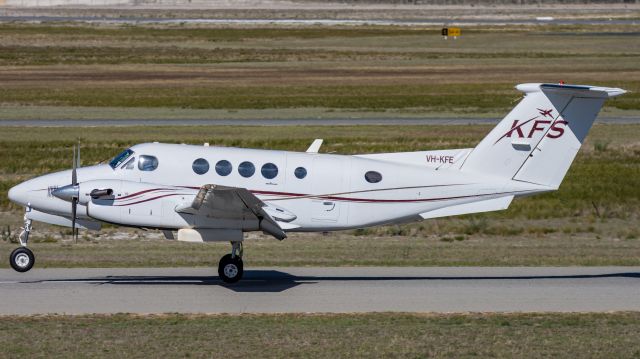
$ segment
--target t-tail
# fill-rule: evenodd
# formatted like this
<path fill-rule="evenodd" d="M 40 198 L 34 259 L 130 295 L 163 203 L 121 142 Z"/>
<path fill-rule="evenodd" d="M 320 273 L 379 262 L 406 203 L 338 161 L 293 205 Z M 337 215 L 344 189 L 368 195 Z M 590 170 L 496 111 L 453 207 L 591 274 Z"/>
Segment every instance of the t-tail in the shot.
<path fill-rule="evenodd" d="M 555 189 L 559 187 L 605 100 L 626 93 L 623 89 L 591 86 L 552 84 L 539 84 L 529 83 L 516 86 L 518 90 L 524 92 L 525 96 L 518 104 L 472 151 L 462 165 L 461 170 L 486 174 L 549 187 Z"/>

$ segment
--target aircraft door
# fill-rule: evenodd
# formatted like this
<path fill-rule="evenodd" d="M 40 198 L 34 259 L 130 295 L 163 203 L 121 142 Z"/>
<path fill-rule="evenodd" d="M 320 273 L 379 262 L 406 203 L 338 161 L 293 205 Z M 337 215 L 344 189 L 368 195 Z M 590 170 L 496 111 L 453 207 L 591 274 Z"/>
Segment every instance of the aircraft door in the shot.
<path fill-rule="evenodd" d="M 335 199 L 335 194 L 344 191 L 345 187 L 344 183 L 345 175 L 345 159 L 338 157 L 317 156 L 313 161 L 312 184 L 312 193 L 319 196 L 312 200 L 312 207 L 311 220 L 319 222 L 338 222 L 340 219 L 341 211 L 345 213 L 344 203 Z"/>

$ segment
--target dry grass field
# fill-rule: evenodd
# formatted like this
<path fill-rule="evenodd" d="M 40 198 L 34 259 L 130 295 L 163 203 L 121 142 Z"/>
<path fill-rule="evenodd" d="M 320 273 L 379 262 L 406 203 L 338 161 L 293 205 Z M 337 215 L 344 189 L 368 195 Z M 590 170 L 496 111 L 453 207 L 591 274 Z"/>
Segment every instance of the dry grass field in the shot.
<path fill-rule="evenodd" d="M 295 266 L 489 266 L 639 266 L 640 241 L 636 238 L 618 238 L 615 231 L 611 235 L 605 232 L 616 224 L 629 225 L 623 222 L 590 225 L 579 223 L 573 224 L 576 232 L 570 233 L 526 222 L 518 222 L 519 228 L 527 228 L 520 234 L 494 234 L 455 232 L 443 233 L 442 224 L 431 222 L 422 225 L 431 231 L 415 232 L 411 227 L 382 229 L 380 234 L 357 235 L 349 233 L 323 235 L 317 234 L 291 234 L 283 243 L 262 235 L 250 234 L 245 241 L 244 259 L 246 268 Z M 37 254 L 36 268 L 175 267 L 209 267 L 213 276 L 219 259 L 231 249 L 228 243 L 191 244 L 165 240 L 157 233 L 144 233 L 140 231 L 107 231 L 98 235 L 92 233 L 82 234 L 77 244 L 72 241 L 70 231 L 49 230 L 36 225 L 37 237 L 29 246 Z M 0 241 L 0 252 L 7 256 L 18 244 Z M 0 261 L 0 267 L 9 268 L 7 259 Z M 588 225 L 592 229 L 578 229 Z M 469 225 L 466 220 L 461 225 Z M 451 221 L 444 221 L 447 226 Z"/>
<path fill-rule="evenodd" d="M 129 358 L 163 357 L 168 358 L 209 358 L 213 357 L 240 358 L 254 357 L 267 358 L 404 357 L 412 358 L 435 357 L 462 358 L 566 358 L 578 356 L 582 358 L 635 358 L 640 356 L 636 333 L 640 330 L 640 313 L 564 314 L 441 314 L 372 313 L 366 314 L 316 315 L 312 314 L 248 315 L 167 315 L 144 316 L 139 315 L 85 316 L 0 317 L 0 346 L 7 357 L 52 358 L 87 357 L 98 358 L 124 357 Z"/>
<path fill-rule="evenodd" d="M 40 118 L 90 118 L 92 108 L 106 108 L 125 117 L 140 116 L 139 108 L 150 108 L 163 117 L 177 111 L 186 116 L 195 111 L 204 118 L 224 116 L 216 111 L 270 110 L 270 116 L 278 117 L 278 110 L 313 108 L 314 116 L 335 116 L 337 111 L 345 117 L 360 113 L 386 113 L 396 116 L 501 116 L 519 95 L 513 90 L 514 84 L 525 82 L 555 82 L 560 81 L 618 86 L 635 92 L 608 103 L 604 113 L 617 116 L 637 115 L 640 110 L 639 56 L 638 26 L 575 26 L 467 27 L 459 40 L 442 40 L 438 28 L 392 27 L 311 27 L 221 28 L 211 25 L 161 25 L 152 26 L 63 24 L 1 24 L 0 32 L 0 119 L 34 117 L 34 107 L 44 106 Z M 69 111 L 74 108 L 87 108 L 87 111 Z"/>

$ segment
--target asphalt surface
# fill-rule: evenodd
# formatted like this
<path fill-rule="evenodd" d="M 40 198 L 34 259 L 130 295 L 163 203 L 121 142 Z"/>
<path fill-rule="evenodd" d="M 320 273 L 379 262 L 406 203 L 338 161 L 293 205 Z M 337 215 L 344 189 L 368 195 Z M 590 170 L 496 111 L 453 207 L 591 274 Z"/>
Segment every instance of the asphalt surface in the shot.
<path fill-rule="evenodd" d="M 136 126 L 284 126 L 297 125 L 320 126 L 355 125 L 457 125 L 480 124 L 497 124 L 500 120 L 496 118 L 427 118 L 423 119 L 391 118 L 349 118 L 311 119 L 302 118 L 298 119 L 177 119 L 164 119 L 150 120 L 128 119 L 110 120 L 112 119 L 88 120 L 42 119 L 34 120 L 0 120 L 0 127 L 99 127 Z M 618 118 L 597 118 L 596 123 L 617 124 L 635 124 L 640 123 L 640 118 L 632 117 L 622 117 Z"/>
<path fill-rule="evenodd" d="M 481 267 L 429 268 L 346 267 L 342 268 L 279 268 L 249 269 L 240 283 L 227 285 L 220 281 L 214 268 L 60 269 L 34 269 L 24 275 L 5 268 L 0 271 L 0 314 L 89 313 L 153 313 L 176 312 L 184 313 L 363 312 L 380 311 L 427 312 L 587 312 L 640 310 L 640 267 L 568 267 L 549 268 L 541 267 L 493 268 Z"/>
<path fill-rule="evenodd" d="M 171 24 L 193 23 L 191 24 L 255 25 L 353 25 L 402 26 L 457 25 L 473 25 L 477 24 L 496 25 L 533 25 L 538 24 L 561 25 L 634 25 L 640 23 L 640 21 L 633 19 L 545 19 L 530 18 L 522 19 L 493 19 L 487 18 L 459 19 L 443 17 L 408 19 L 304 19 L 229 19 L 183 18 L 123 17 L 72 16 L 47 16 L 5 15 L 0 17 L 0 22 L 22 21 L 39 22 L 75 22 L 108 23 L 143 24 L 147 23 L 156 24 L 160 23 Z"/>
<path fill-rule="evenodd" d="M 126 126 L 276 126 L 299 125 L 328 126 L 343 125 L 400 125 L 449 124 L 453 125 L 472 124 L 497 124 L 497 119 L 452 118 L 414 119 L 382 118 L 338 118 L 326 119 L 300 118 L 298 119 L 161 119 L 141 120 L 137 119 L 71 120 L 60 119 L 22 120 L 0 120 L 0 127 L 7 126 L 42 127 L 103 127 Z"/>

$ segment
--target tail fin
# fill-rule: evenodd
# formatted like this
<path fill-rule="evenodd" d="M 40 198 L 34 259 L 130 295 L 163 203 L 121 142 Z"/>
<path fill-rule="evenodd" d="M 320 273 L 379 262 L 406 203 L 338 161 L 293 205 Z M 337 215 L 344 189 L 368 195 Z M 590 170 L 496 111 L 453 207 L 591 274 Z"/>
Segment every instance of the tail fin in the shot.
<path fill-rule="evenodd" d="M 625 93 L 623 89 L 588 86 L 545 84 L 522 84 L 515 87 L 526 94 L 521 101 L 471 152 L 462 166 L 463 171 L 478 172 L 551 187 L 558 188 L 593 123 L 605 100 Z"/>

